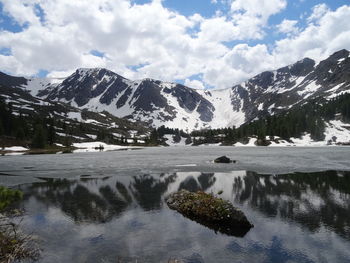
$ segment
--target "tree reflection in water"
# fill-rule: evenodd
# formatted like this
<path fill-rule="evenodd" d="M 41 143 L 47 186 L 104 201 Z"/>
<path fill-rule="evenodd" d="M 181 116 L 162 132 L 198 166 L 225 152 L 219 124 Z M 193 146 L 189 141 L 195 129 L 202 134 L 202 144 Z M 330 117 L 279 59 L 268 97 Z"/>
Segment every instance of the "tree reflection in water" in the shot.
<path fill-rule="evenodd" d="M 326 172 L 304 173 L 296 173 L 277 175 L 264 175 L 250 172 L 243 178 L 236 178 L 233 185 L 235 200 L 241 203 L 245 203 L 271 217 L 279 216 L 282 218 L 292 220 L 306 226 L 309 230 L 314 231 L 318 230 L 322 226 L 327 226 L 337 233 L 348 239 L 350 238 L 350 221 L 348 220 L 350 213 L 350 172 L 324 171 Z"/>
<path fill-rule="evenodd" d="M 167 191 L 169 184 L 175 182 L 176 178 L 176 174 L 167 175 L 162 173 L 158 179 L 148 174 L 143 174 L 145 175 L 137 176 L 133 177 L 133 181 L 131 182 L 129 187 L 135 199 L 140 206 L 145 210 L 149 210 L 158 209 L 161 207 L 163 194 Z"/>
<path fill-rule="evenodd" d="M 22 189 L 25 193 L 25 198 L 35 197 L 39 201 L 49 206 L 55 206 L 59 208 L 76 222 L 80 222 L 103 223 L 111 220 L 112 218 L 120 216 L 135 201 L 142 209 L 147 210 L 160 209 L 162 205 L 162 198 L 168 188 L 168 185 L 176 180 L 176 174 L 164 174 L 157 178 L 150 175 L 133 176 L 131 181 L 127 183 L 123 183 L 119 181 L 115 181 L 116 178 L 82 178 L 78 180 L 57 179 L 39 178 L 45 181 L 41 183 L 35 183 L 27 188 L 23 185 Z M 110 187 L 115 184 L 115 188 Z M 125 184 L 129 185 L 126 188 Z"/>
<path fill-rule="evenodd" d="M 216 178 L 214 177 L 214 173 L 202 173 L 198 176 L 197 180 L 194 176 L 188 176 L 185 180 L 180 183 L 178 191 L 179 190 L 187 190 L 192 192 L 201 191 L 205 191 L 211 187 L 215 182 Z"/>

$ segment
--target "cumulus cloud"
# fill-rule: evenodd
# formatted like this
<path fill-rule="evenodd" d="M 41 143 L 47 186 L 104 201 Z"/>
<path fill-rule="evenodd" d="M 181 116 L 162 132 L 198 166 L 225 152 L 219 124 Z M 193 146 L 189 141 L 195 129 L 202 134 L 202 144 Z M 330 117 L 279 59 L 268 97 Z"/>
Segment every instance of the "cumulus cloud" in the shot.
<path fill-rule="evenodd" d="M 308 22 L 317 22 L 323 16 L 330 11 L 327 5 L 323 3 L 324 4 L 319 4 L 313 7 L 312 12 L 312 14 L 307 18 Z"/>
<path fill-rule="evenodd" d="M 350 6 L 343 6 L 334 11 L 329 10 L 320 17 L 319 16 L 316 24 L 315 21 L 314 11 L 307 21 L 313 21 L 308 24 L 305 29 L 296 36 L 290 37 L 277 41 L 273 53 L 279 65 L 283 63 L 286 64 L 293 63 L 296 59 L 300 59 L 304 57 L 310 57 L 317 60 L 323 59 L 334 52 L 340 49 L 345 48 L 349 49 L 350 45 L 350 24 L 346 22 L 350 14 Z"/>
<path fill-rule="evenodd" d="M 233 20 L 238 27 L 242 29 L 242 32 L 244 32 L 252 38 L 263 38 L 264 34 L 263 28 L 267 26 L 269 18 L 273 15 L 278 13 L 287 7 L 287 0 L 233 0 L 231 4 L 231 8 L 232 16 Z"/>
<path fill-rule="evenodd" d="M 292 20 L 284 19 L 281 24 L 277 25 L 277 28 L 280 33 L 291 34 L 295 34 L 299 32 L 299 28 L 296 26 L 298 22 L 297 20 Z"/>
<path fill-rule="evenodd" d="M 239 11 L 243 11 L 248 15 L 259 15 L 266 19 L 270 16 L 277 13 L 283 9 L 287 6 L 287 1 L 285 0 L 233 0 L 231 6 L 231 10 L 234 12 Z"/>
<path fill-rule="evenodd" d="M 225 14 L 220 12 L 213 17 L 205 18 L 198 14 L 187 17 L 175 11 L 165 8 L 161 0 L 155 0 L 146 4 L 136 4 L 129 0 L 89 0 L 83 1 L 61 0 L 2 0 L 3 11 L 24 28 L 20 32 L 0 31 L 0 48 L 10 49 L 10 55 L 0 55 L 0 70 L 20 75 L 34 75 L 43 69 L 49 71 L 50 76 L 62 76 L 74 71 L 77 67 L 105 67 L 129 78 L 134 79 L 148 77 L 171 81 L 179 79 L 184 80 L 187 85 L 197 88 L 208 86 L 219 88 L 229 87 L 265 70 L 272 69 L 291 63 L 306 56 L 316 58 L 325 56 L 338 49 L 350 46 L 349 29 L 350 25 L 347 21 L 350 14 L 350 6 L 343 6 L 332 12 L 326 5 L 315 5 L 304 29 L 297 29 L 295 20 L 284 20 L 277 27 L 279 31 L 287 34 L 285 38 L 268 45 L 264 43 L 265 29 L 269 27 L 269 18 L 285 9 L 287 4 L 287 0 L 224 0 L 229 4 L 230 12 Z M 261 40 L 260 44 L 249 45 L 243 43 L 250 40 Z M 203 77 L 199 80 L 192 78 L 199 75 Z"/>
<path fill-rule="evenodd" d="M 274 68 L 274 57 L 270 55 L 266 45 L 260 45 L 250 46 L 247 44 L 240 44 L 235 46 L 221 58 L 214 61 L 204 69 L 203 80 L 210 85 L 221 88 L 229 87 L 233 85 L 249 78 L 265 70 L 270 70 Z"/>

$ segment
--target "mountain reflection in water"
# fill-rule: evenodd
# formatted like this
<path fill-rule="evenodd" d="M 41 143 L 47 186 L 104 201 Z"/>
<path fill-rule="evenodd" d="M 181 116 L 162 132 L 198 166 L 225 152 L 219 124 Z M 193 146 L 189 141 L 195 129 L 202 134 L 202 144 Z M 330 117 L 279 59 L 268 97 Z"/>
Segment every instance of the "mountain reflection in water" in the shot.
<path fill-rule="evenodd" d="M 178 253 L 183 250 L 190 238 L 182 231 L 189 231 L 194 239 L 200 239 L 209 234 L 205 228 L 180 216 L 166 206 L 164 199 L 170 193 L 183 189 L 191 191 L 203 191 L 216 194 L 223 191 L 220 197 L 230 201 L 243 210 L 255 226 L 244 239 L 249 240 L 254 237 L 267 234 L 265 229 L 259 229 L 260 221 L 268 225 L 270 219 L 290 227 L 302 229 L 303 235 L 297 237 L 305 240 L 309 239 L 309 235 L 322 230 L 328 233 L 335 233 L 339 238 L 344 240 L 343 246 L 349 248 L 350 234 L 350 172 L 331 171 L 310 173 L 296 173 L 277 175 L 268 175 L 242 171 L 237 171 L 229 173 L 214 173 L 184 172 L 157 174 L 142 174 L 138 176 L 120 176 L 100 178 L 88 177 L 72 179 L 47 179 L 41 178 L 43 182 L 20 186 L 25 195 L 22 205 L 35 219 L 37 207 L 56 208 L 73 221 L 76 226 L 109 224 L 120 225 L 120 229 L 125 229 L 129 233 L 136 229 L 142 229 L 153 232 L 163 232 L 176 237 L 178 232 L 183 233 L 183 239 L 178 237 L 170 242 L 167 247 L 165 243 L 162 250 L 174 249 Z M 251 253 L 255 248 L 267 258 L 277 255 L 261 240 L 257 243 L 250 242 L 244 249 L 244 244 L 230 241 L 222 248 L 226 251 L 222 256 L 245 249 L 245 255 Z M 280 258 L 274 262 L 286 260 L 305 262 L 313 262 L 306 253 L 297 250 L 289 253 L 283 245 L 283 241 L 275 234 L 269 242 L 279 247 Z M 105 242 L 102 234 L 93 238 L 94 242 Z M 159 220 L 159 229 L 153 229 L 151 221 Z M 141 223 L 133 217 L 141 214 L 145 220 Z M 347 257 L 339 255 L 337 261 L 341 262 Z M 205 254 L 205 247 L 196 252 Z M 31 231 L 40 228 L 39 222 Z M 120 242 L 126 242 L 123 237 L 119 235 Z M 157 253 L 154 247 L 148 253 Z M 250 257 L 250 262 L 260 262 L 255 260 Z M 210 263 L 210 256 L 205 257 Z M 146 217 L 153 218 L 147 222 Z M 126 251 L 128 257 L 132 252 Z M 205 262 L 200 260 L 188 262 Z M 156 245 L 160 246 L 164 240 Z M 120 247 L 127 246 L 123 243 Z M 140 236 L 137 243 L 141 241 Z"/>
<path fill-rule="evenodd" d="M 216 193 L 223 189 L 223 198 L 239 204 L 247 204 L 270 217 L 278 217 L 295 221 L 307 227 L 313 232 L 323 225 L 329 226 L 336 232 L 349 239 L 350 216 L 350 172 L 326 171 L 328 172 L 304 173 L 297 173 L 278 175 L 264 175 L 251 172 L 235 172 L 231 174 L 199 173 L 184 173 L 162 174 L 158 176 L 146 174 L 132 177 L 128 182 L 120 182 L 117 178 L 111 177 L 104 180 L 97 178 L 85 178 L 78 180 L 56 179 L 45 179 L 46 182 L 33 184 L 29 187 L 22 187 L 27 198 L 34 197 L 39 201 L 49 205 L 53 205 L 58 207 L 76 222 L 88 222 L 101 223 L 109 221 L 131 207 L 138 206 L 145 210 L 156 210 L 164 207 L 164 197 L 172 192 L 183 189 L 191 191 L 203 191 Z"/>

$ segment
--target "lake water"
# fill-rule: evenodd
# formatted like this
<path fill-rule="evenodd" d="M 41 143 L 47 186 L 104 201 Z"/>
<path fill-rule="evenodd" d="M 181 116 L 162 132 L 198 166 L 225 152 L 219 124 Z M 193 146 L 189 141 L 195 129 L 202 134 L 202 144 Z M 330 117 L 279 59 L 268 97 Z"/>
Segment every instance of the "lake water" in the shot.
<path fill-rule="evenodd" d="M 223 147 L 176 147 L 172 148 L 151 148 L 134 151 L 127 151 L 57 155 L 15 156 L 4 156 L 0 158 L 0 183 L 19 188 L 25 193 L 24 200 L 18 205 L 26 211 L 21 224 L 25 232 L 37 234 L 42 251 L 40 262 L 167 262 L 171 259 L 177 259 L 183 262 L 350 262 L 350 171 L 350 148 L 343 147 L 313 148 L 245 148 Z M 223 191 L 220 196 L 241 209 L 255 226 L 243 237 L 230 236 L 218 233 L 184 217 L 166 206 L 164 199 L 167 195 L 180 189 L 193 191 L 202 190 L 214 194 Z M 222 154 L 237 160 L 237 164 L 215 164 L 211 161 Z"/>

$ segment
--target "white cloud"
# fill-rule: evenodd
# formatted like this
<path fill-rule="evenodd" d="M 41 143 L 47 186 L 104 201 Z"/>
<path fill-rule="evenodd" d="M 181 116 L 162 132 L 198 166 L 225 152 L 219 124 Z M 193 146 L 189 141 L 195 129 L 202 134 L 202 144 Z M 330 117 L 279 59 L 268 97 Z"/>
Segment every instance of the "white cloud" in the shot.
<path fill-rule="evenodd" d="M 3 12 L 7 13 L 12 15 L 18 24 L 23 25 L 27 23 L 33 24 L 37 24 L 40 23 L 40 19 L 38 17 L 35 12 L 35 2 L 30 0 L 2 0 L 3 8 Z"/>
<path fill-rule="evenodd" d="M 287 0 L 232 0 L 231 6 L 232 18 L 236 25 L 242 29 L 242 32 L 246 32 L 251 38 L 261 38 L 265 35 L 262 29 L 268 25 L 268 21 L 271 16 L 276 14 L 286 8 L 287 4 Z"/>
<path fill-rule="evenodd" d="M 234 26 L 234 24 L 230 21 L 228 21 L 226 17 L 220 16 L 222 17 L 211 18 L 213 19 L 207 19 L 202 22 L 200 26 L 200 32 L 198 33 L 198 37 L 201 41 L 220 42 L 225 41 L 229 41 L 236 38 L 239 34 L 238 28 Z"/>
<path fill-rule="evenodd" d="M 324 4 L 319 4 L 313 7 L 312 12 L 312 14 L 307 18 L 308 22 L 316 22 L 321 18 L 327 13 L 330 11 L 330 10 L 327 5 L 323 3 Z"/>
<path fill-rule="evenodd" d="M 350 16 L 350 6 L 342 6 L 336 10 L 325 13 L 319 18 L 317 24 L 311 22 L 307 27 L 296 36 L 290 37 L 277 41 L 273 53 L 276 58 L 278 65 L 282 64 L 287 64 L 295 62 L 295 60 L 306 57 L 310 57 L 314 59 L 319 60 L 326 58 L 329 55 L 343 48 L 350 49 L 350 25 L 347 21 Z M 310 16 L 313 17 L 314 13 Z"/>
<path fill-rule="evenodd" d="M 203 78 L 204 82 L 216 87 L 221 88 L 230 87 L 265 70 L 269 70 L 274 68 L 274 57 L 268 53 L 268 49 L 266 45 L 262 45 L 250 46 L 246 44 L 239 44 L 234 47 L 221 58 L 214 61 L 205 68 Z"/>
<path fill-rule="evenodd" d="M 71 70 L 67 71 L 52 71 L 46 76 L 49 78 L 65 78 L 70 75 L 74 73 L 75 70 Z"/>
<path fill-rule="evenodd" d="M 196 80 L 194 80 L 186 79 L 184 83 L 185 86 L 196 89 L 205 89 L 205 87 L 202 81 Z"/>
<path fill-rule="evenodd" d="M 334 11 L 329 10 L 325 5 L 315 6 L 304 29 L 297 29 L 295 20 L 283 20 L 277 27 L 279 31 L 288 34 L 285 38 L 268 47 L 263 40 L 254 45 L 242 44 L 247 40 L 263 39 L 265 28 L 269 27 L 269 18 L 285 9 L 287 4 L 286 0 L 230 0 L 231 13 L 227 14 L 218 13 L 215 17 L 205 18 L 198 14 L 187 17 L 164 7 L 161 0 L 142 5 L 134 4 L 128 0 L 89 0 L 83 1 L 61 0 L 2 0 L 4 9 L 15 21 L 25 26 L 22 32 L 14 33 L 0 30 L 0 48 L 11 48 L 11 56 L 0 55 L 0 69 L 14 74 L 29 75 L 35 74 L 41 69 L 49 70 L 51 76 L 60 76 L 72 72 L 79 67 L 105 67 L 129 78 L 134 79 L 149 77 L 170 81 L 181 79 L 193 87 L 213 86 L 219 88 L 229 87 L 265 70 L 272 69 L 292 63 L 306 56 L 316 58 L 323 57 L 339 49 L 350 47 L 350 25 L 347 21 L 350 16 L 350 6 L 344 6 Z M 90 54 L 91 50 L 97 50 L 105 54 L 102 58 Z M 36 14 L 39 5 L 45 15 L 42 20 Z M 202 80 L 193 80 L 193 75 L 202 75 Z M 226 44 L 232 41 L 240 41 L 239 44 Z M 139 66 L 137 70 L 132 70 L 130 66 Z"/>
<path fill-rule="evenodd" d="M 11 56 L 7 56 L 3 55 L 0 54 L 0 61 L 1 71 L 3 71 L 11 73 L 11 72 L 15 72 L 19 69 L 20 69 L 24 70 L 20 64 L 18 62 L 15 57 Z"/>
<path fill-rule="evenodd" d="M 231 6 L 231 10 L 234 12 L 240 11 L 244 11 L 247 15 L 259 15 L 265 18 L 265 19 L 272 15 L 277 13 L 279 12 L 287 6 L 287 1 L 285 0 L 233 0 Z"/>
<path fill-rule="evenodd" d="M 299 28 L 296 26 L 298 22 L 297 20 L 290 20 L 284 19 L 281 24 L 277 25 L 277 28 L 280 33 L 291 34 L 295 34 L 299 32 Z"/>

